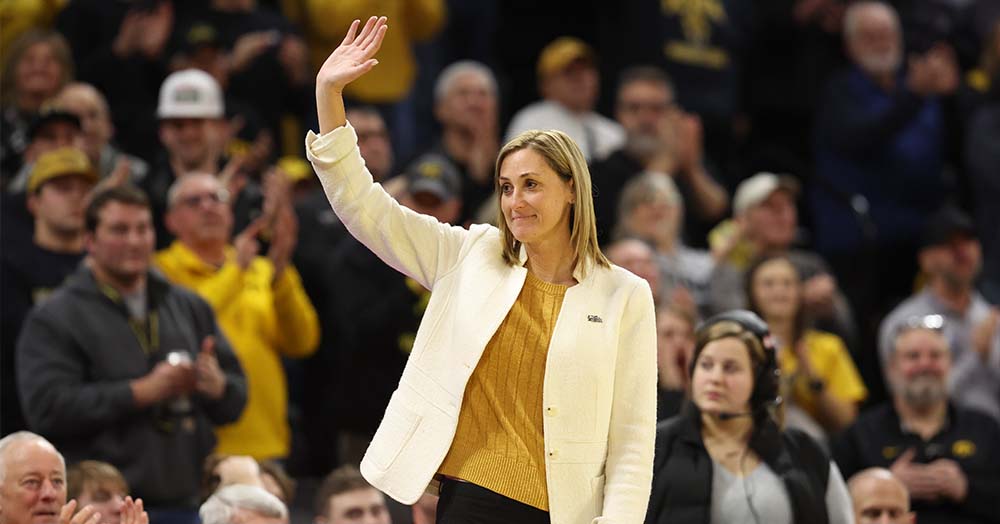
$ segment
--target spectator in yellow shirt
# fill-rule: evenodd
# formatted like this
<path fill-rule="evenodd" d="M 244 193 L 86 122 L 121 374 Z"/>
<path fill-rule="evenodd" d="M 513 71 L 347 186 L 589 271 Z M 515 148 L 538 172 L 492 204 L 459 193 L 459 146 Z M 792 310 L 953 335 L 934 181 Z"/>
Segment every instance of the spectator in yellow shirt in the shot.
<path fill-rule="evenodd" d="M 156 264 L 169 279 L 198 293 L 213 307 L 221 328 L 231 343 L 244 369 L 248 384 L 248 403 L 239 421 L 217 429 L 218 453 L 248 455 L 257 459 L 284 458 L 290 452 L 290 430 L 287 418 L 288 395 L 281 357 L 303 358 L 312 354 L 318 345 L 319 329 L 316 313 L 303 288 L 298 274 L 289 261 L 296 242 L 297 227 L 286 188 L 279 184 L 267 184 L 264 213 L 231 241 L 233 218 L 228 194 L 221 181 L 212 174 L 192 174 L 177 179 L 168 193 L 167 227 L 177 236 L 176 242 L 156 255 Z M 270 245 L 266 256 L 257 256 L 260 246 L 258 237 L 267 225 L 271 228 Z"/>
<path fill-rule="evenodd" d="M 777 358 L 784 380 L 782 392 L 786 402 L 787 423 L 811 433 L 819 440 L 847 428 L 857 416 L 859 403 L 867 397 L 867 390 L 842 340 L 836 335 L 808 328 L 808 320 L 803 313 L 803 285 L 800 275 L 786 254 L 771 254 L 762 256 L 751 264 L 746 273 L 746 291 L 751 308 L 767 322 L 778 349 Z"/>

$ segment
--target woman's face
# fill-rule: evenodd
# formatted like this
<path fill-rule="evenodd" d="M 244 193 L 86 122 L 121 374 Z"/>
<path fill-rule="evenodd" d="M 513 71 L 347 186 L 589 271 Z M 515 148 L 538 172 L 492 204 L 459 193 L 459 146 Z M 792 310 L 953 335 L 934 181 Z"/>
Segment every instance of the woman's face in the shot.
<path fill-rule="evenodd" d="M 696 362 L 692 378 L 692 400 L 703 413 L 713 414 L 726 413 L 742 413 L 750 411 L 749 401 L 753 388 L 753 371 L 748 349 L 742 341 L 734 337 L 726 337 L 708 343 L 702 350 Z"/>
<path fill-rule="evenodd" d="M 500 168 L 499 180 L 501 195 L 501 207 L 507 226 L 517 240 L 526 245 L 542 245 L 565 242 L 570 237 L 570 216 L 571 204 L 575 199 L 572 183 L 564 180 L 552 169 L 541 155 L 530 148 L 524 148 L 509 154 L 504 160 Z"/>
<path fill-rule="evenodd" d="M 31 46 L 25 51 L 16 67 L 16 88 L 18 92 L 40 94 L 54 96 L 59 87 L 62 74 L 62 68 L 51 45 L 46 42 L 38 42 Z"/>
<path fill-rule="evenodd" d="M 754 301 L 760 309 L 763 317 L 767 320 L 794 318 L 800 306 L 800 281 L 796 269 L 787 259 L 776 259 L 764 263 L 757 270 L 753 276 L 751 289 L 754 296 Z"/>

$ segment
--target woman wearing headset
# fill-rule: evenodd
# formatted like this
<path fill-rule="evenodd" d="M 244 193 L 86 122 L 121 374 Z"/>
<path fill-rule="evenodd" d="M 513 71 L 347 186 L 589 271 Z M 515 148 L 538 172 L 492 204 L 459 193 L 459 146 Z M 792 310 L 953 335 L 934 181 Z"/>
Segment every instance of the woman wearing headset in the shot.
<path fill-rule="evenodd" d="M 557 131 L 528 131 L 511 140 L 498 155 L 496 174 L 499 226 L 475 225 L 468 230 L 443 224 L 400 206 L 370 177 L 359 154 L 354 133 L 344 115 L 342 88 L 375 66 L 374 56 L 386 30 L 385 19 L 372 17 L 357 36 L 357 21 L 317 74 L 317 106 L 321 135 L 308 134 L 305 145 L 332 207 L 350 232 L 383 260 L 433 291 L 398 387 L 360 466 L 363 474 L 373 485 L 405 504 L 415 502 L 435 478 L 441 483 L 437 522 L 524 523 L 641 522 L 648 502 L 655 426 L 656 340 L 652 294 L 646 282 L 609 264 L 598 248 L 589 173 L 580 150 L 565 134 Z"/>
<path fill-rule="evenodd" d="M 660 424 L 656 436 L 653 489 L 646 524 L 663 524 L 753 522 L 760 524 L 836 524 L 853 522 L 852 505 L 843 479 L 837 467 L 811 438 L 796 430 L 783 430 L 781 424 L 781 401 L 775 352 L 766 324 L 750 311 L 732 311 L 710 318 L 698 329 L 691 369 L 691 398 L 681 414 Z"/>

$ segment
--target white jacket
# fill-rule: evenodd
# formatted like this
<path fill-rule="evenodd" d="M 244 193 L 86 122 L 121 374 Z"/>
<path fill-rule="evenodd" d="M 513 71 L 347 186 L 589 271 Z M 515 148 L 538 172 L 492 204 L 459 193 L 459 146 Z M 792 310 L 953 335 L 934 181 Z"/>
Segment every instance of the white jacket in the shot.
<path fill-rule="evenodd" d="M 469 230 L 444 224 L 401 206 L 373 181 L 360 156 L 353 128 L 349 124 L 319 137 L 310 131 L 305 147 L 333 209 L 351 233 L 384 261 L 433 291 L 399 384 L 361 464 L 361 471 L 371 484 L 403 503 L 413 503 L 426 490 L 452 444 L 466 385 L 484 349 L 520 293 L 527 271 L 522 265 L 510 266 L 503 261 L 498 228 L 477 224 Z M 549 345 L 543 385 L 545 467 L 552 524 L 608 523 L 640 524 L 644 519 L 650 493 L 655 425 L 656 357 L 655 313 L 648 283 L 621 268 L 579 264 L 573 274 L 578 283 L 567 290 Z"/>

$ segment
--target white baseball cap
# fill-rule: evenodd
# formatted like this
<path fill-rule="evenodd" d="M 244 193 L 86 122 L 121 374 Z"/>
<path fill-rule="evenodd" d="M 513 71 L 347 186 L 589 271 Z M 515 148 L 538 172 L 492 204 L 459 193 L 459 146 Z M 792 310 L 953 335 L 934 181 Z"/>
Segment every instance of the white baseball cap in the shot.
<path fill-rule="evenodd" d="M 196 69 L 187 69 L 173 73 L 166 78 L 160 88 L 157 115 L 159 119 L 182 118 L 222 118 L 224 114 L 224 101 L 221 88 L 217 81 L 206 72 Z"/>
<path fill-rule="evenodd" d="M 793 177 L 786 175 L 779 175 L 767 172 L 760 172 L 746 179 L 737 186 L 733 200 L 733 209 L 734 215 L 740 215 L 750 208 L 761 203 L 777 190 L 785 190 L 797 198 L 800 188 L 799 183 Z"/>

